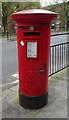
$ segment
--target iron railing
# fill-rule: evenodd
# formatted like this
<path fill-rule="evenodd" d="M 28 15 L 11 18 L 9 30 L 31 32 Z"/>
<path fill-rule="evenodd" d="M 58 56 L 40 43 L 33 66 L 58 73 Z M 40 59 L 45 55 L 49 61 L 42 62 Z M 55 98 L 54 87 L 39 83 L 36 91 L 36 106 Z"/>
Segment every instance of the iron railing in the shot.
<path fill-rule="evenodd" d="M 65 42 L 67 43 L 63 43 L 51 46 L 50 49 L 50 61 L 49 72 L 49 76 L 50 76 L 56 73 L 65 68 L 69 66 L 69 59 L 68 61 L 69 53 L 69 42 Z"/>

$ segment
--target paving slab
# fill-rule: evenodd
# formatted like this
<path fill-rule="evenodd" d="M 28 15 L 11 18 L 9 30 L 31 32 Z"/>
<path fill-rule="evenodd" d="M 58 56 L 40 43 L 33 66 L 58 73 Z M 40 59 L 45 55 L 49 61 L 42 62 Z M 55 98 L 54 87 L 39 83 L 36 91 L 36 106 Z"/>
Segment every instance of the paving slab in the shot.
<path fill-rule="evenodd" d="M 49 78 L 49 89 L 48 104 L 44 107 L 40 109 L 35 110 L 31 110 L 23 108 L 19 105 L 18 87 L 18 85 L 12 87 L 8 89 L 3 91 L 2 94 L 2 118 L 67 118 L 67 72 L 69 69 L 69 68 L 67 69 L 65 69 L 60 72 L 59 72 L 55 74 L 50 77 Z"/>

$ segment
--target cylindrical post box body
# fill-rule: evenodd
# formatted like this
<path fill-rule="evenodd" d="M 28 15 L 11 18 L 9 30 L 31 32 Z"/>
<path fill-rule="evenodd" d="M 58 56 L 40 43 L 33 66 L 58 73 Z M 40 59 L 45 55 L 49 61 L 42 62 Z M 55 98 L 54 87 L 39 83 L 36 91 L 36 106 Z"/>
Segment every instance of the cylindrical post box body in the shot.
<path fill-rule="evenodd" d="M 16 16 L 20 14 L 21 13 L 16 14 L 12 14 L 12 18 L 17 22 L 17 30 L 18 48 L 18 57 L 19 75 L 19 101 L 20 105 L 24 107 L 24 108 L 35 109 L 40 108 L 47 104 L 48 100 L 48 80 L 49 64 L 50 46 L 50 40 L 51 24 L 50 24 L 52 20 L 50 22 L 49 18 L 50 14 L 48 17 L 48 20 L 45 22 L 42 17 L 41 19 L 40 13 L 39 13 L 33 17 L 32 16 L 34 15 L 30 14 L 28 17 L 28 10 L 24 12 L 25 13 L 21 12 L 22 14 L 21 18 L 20 17 L 18 20 L 18 16 Z M 54 16 L 50 16 L 53 17 L 50 19 L 53 19 L 58 16 L 57 15 L 56 13 L 52 14 Z M 40 20 L 36 19 L 39 18 L 36 16 L 40 16 L 39 17 Z M 45 14 L 44 19 L 47 14 Z M 22 15 L 26 15 L 27 16 L 24 16 Z M 29 11 L 30 13 L 32 12 L 30 11 Z M 26 20 L 26 21 L 24 20 L 25 18 Z M 36 10 L 31 10 L 34 11 Z M 16 17 L 16 21 L 15 19 Z M 37 10 L 36 11 L 37 13 Z M 27 11 L 27 14 L 26 13 Z M 46 18 L 47 20 L 47 17 Z M 21 19 L 21 21 L 20 20 Z"/>

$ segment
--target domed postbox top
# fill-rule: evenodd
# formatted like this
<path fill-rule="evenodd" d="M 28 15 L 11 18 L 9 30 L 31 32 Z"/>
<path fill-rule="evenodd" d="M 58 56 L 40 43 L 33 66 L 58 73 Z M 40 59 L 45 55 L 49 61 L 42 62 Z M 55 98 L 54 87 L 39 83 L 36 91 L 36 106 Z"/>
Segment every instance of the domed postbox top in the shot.
<path fill-rule="evenodd" d="M 27 22 L 32 22 L 45 23 L 50 23 L 59 15 L 57 13 L 46 10 L 38 9 L 31 9 L 29 10 L 25 10 L 15 13 L 11 14 L 11 18 L 18 23 L 21 22 L 21 21 L 26 23 Z"/>

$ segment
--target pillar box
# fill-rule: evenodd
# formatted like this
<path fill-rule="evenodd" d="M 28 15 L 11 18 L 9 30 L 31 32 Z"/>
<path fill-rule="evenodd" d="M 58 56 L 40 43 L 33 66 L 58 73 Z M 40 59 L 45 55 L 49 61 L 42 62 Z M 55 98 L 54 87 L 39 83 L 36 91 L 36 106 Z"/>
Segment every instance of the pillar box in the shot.
<path fill-rule="evenodd" d="M 22 107 L 32 109 L 37 109 L 42 107 L 46 105 L 48 101 L 48 78 L 49 64 L 50 46 L 50 40 L 51 26 L 51 22 L 57 17 L 57 13 L 51 12 L 51 11 L 36 9 L 32 9 L 34 10 L 25 10 L 12 14 L 11 16 L 14 21 L 16 21 L 17 27 L 17 36 L 18 42 L 17 40 L 18 46 L 18 57 L 19 75 L 19 102 Z"/>

